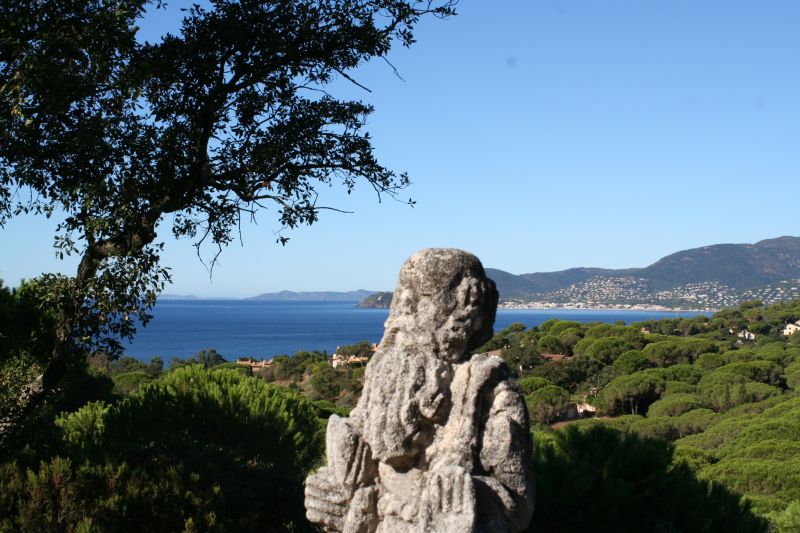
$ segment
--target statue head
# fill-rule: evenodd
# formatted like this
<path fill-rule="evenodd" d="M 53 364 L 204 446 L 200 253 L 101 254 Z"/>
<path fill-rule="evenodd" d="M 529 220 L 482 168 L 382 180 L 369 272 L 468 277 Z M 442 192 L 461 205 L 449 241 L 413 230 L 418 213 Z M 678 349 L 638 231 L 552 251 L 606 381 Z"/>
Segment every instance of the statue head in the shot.
<path fill-rule="evenodd" d="M 426 249 L 410 257 L 401 269 L 383 339 L 377 353 L 368 366 L 364 390 L 353 416 L 363 418 L 364 435 L 377 459 L 398 466 L 408 466 L 417 460 L 432 438 L 434 425 L 445 422 L 450 409 L 450 383 L 454 364 L 467 360 L 473 350 L 491 338 L 498 297 L 495 284 L 487 278 L 480 262 L 474 255 L 455 249 Z"/>
<path fill-rule="evenodd" d="M 486 277 L 482 264 L 476 256 L 458 249 L 438 249 L 433 248 L 420 251 L 409 258 L 401 269 L 386 327 L 385 337 L 396 342 L 398 334 L 404 337 L 411 336 L 418 345 L 424 338 L 433 345 L 435 355 L 452 364 L 463 360 L 471 351 L 488 341 L 492 335 L 498 298 L 498 294 L 494 282 Z"/>

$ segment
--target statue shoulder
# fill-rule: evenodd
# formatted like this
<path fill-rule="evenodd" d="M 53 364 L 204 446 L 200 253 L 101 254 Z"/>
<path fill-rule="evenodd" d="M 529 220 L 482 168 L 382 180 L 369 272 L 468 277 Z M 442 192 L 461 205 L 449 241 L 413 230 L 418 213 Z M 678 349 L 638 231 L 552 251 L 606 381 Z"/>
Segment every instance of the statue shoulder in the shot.
<path fill-rule="evenodd" d="M 472 382 L 479 382 L 482 388 L 490 384 L 495 386 L 504 383 L 512 383 L 511 376 L 507 366 L 503 360 L 497 356 L 482 353 L 472 355 L 468 360 L 455 366 L 455 371 L 456 375 L 461 374 Z"/>

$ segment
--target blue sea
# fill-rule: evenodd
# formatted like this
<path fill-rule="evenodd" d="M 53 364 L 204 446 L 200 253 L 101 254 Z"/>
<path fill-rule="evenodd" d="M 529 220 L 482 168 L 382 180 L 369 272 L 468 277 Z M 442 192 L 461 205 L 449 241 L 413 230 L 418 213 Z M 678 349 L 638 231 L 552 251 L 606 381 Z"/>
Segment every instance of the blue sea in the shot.
<path fill-rule="evenodd" d="M 186 358 L 206 349 L 214 349 L 230 361 L 238 357 L 268 358 L 304 350 L 324 350 L 332 354 L 338 346 L 362 341 L 379 342 L 383 333 L 383 326 L 388 314 L 387 309 L 358 309 L 355 302 L 277 302 L 250 300 L 161 300 L 153 311 L 153 320 L 144 328 L 140 327 L 135 339 L 126 349 L 127 354 L 146 361 L 157 355 L 166 361 L 173 357 Z M 589 322 L 593 321 L 610 323 L 622 320 L 628 323 L 642 320 L 693 316 L 698 313 L 680 313 L 633 311 L 555 310 L 498 310 L 495 331 L 505 328 L 513 322 L 520 322 L 529 326 L 537 325 L 551 318 Z"/>

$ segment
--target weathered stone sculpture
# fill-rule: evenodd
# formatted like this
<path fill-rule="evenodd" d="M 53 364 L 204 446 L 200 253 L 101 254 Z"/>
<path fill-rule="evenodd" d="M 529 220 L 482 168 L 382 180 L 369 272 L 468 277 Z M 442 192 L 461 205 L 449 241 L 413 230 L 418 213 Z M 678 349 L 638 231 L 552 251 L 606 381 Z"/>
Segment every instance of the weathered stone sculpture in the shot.
<path fill-rule="evenodd" d="M 507 369 L 500 358 L 470 352 L 491 338 L 498 297 L 494 283 L 487 278 L 477 257 L 455 249 L 427 249 L 412 256 L 401 270 L 383 340 L 366 370 L 366 379 L 361 398 L 349 418 L 330 417 L 327 433 L 327 465 L 306 480 L 307 519 L 333 532 L 433 532 L 520 531 L 528 526 L 534 507 L 532 449 L 527 412 L 521 392 L 510 382 Z"/>

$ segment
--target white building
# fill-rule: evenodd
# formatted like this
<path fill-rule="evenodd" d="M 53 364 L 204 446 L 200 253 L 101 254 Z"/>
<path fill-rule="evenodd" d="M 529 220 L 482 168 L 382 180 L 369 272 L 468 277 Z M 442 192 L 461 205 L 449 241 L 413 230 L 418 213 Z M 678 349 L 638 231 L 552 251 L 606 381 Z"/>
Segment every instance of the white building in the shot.
<path fill-rule="evenodd" d="M 580 403 L 574 403 L 570 404 L 560 413 L 559 417 L 563 420 L 573 420 L 582 418 L 593 417 L 596 413 L 596 407 L 587 403 L 584 402 Z"/>
<path fill-rule="evenodd" d="M 789 336 L 798 331 L 800 331 L 800 320 L 796 321 L 798 322 L 787 324 L 783 330 L 783 335 L 785 336 Z"/>
<path fill-rule="evenodd" d="M 755 341 L 756 337 L 757 336 L 753 333 L 748 331 L 748 330 L 744 330 L 740 332 L 737 335 L 741 342 L 742 341 Z"/>

